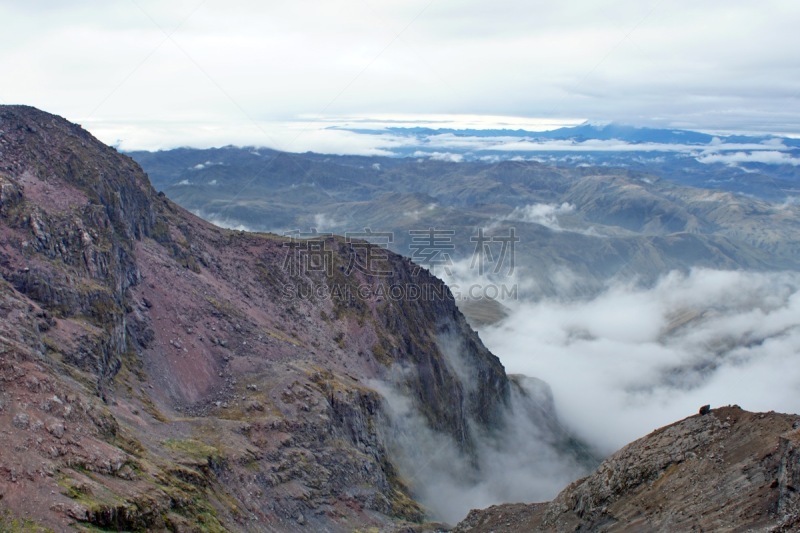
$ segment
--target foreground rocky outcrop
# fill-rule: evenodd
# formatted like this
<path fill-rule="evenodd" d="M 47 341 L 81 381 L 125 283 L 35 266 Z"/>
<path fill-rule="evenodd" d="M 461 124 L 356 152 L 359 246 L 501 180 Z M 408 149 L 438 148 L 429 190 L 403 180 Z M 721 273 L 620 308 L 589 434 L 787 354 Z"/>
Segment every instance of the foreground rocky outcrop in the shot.
<path fill-rule="evenodd" d="M 476 437 L 503 430 L 512 398 L 524 396 L 460 314 L 447 287 L 403 257 L 327 235 L 306 241 L 220 229 L 191 215 L 154 190 L 137 164 L 65 120 L 29 107 L 5 106 L 0 107 L 0 509 L 0 527 L 86 527 L 132 530 L 210 531 L 344 531 L 372 527 L 390 530 L 423 522 L 425 515 L 389 451 L 395 446 L 381 388 L 403 398 L 420 416 L 428 430 L 446 437 L 466 460 L 476 455 Z M 528 408 L 536 412 L 553 444 L 573 442 L 558 426 L 550 407 L 527 396 Z"/>
<path fill-rule="evenodd" d="M 800 528 L 800 498 L 798 494 L 800 470 L 800 416 L 773 413 L 751 413 L 732 406 L 712 410 L 704 415 L 696 415 L 661 429 L 625 447 L 602 463 L 595 473 L 570 485 L 551 502 L 528 505 L 519 504 L 495 506 L 485 510 L 474 511 L 452 531 L 459 533 L 557 531 L 791 531 Z"/>

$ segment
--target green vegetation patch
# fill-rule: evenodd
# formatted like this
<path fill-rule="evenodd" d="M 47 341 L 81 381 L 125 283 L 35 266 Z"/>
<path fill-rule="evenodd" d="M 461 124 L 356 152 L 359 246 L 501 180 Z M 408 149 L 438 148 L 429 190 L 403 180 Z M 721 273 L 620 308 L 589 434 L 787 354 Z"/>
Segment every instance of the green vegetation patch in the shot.
<path fill-rule="evenodd" d="M 204 462 L 210 459 L 219 459 L 221 455 L 219 450 L 215 447 L 203 443 L 194 439 L 169 439 L 163 443 L 166 448 L 180 453 L 187 456 L 192 459 Z"/>
<path fill-rule="evenodd" d="M 4 533 L 54 533 L 54 530 L 40 525 L 30 519 L 24 518 L 19 518 L 12 516 L 10 512 L 6 510 L 0 513 L 0 530 Z"/>

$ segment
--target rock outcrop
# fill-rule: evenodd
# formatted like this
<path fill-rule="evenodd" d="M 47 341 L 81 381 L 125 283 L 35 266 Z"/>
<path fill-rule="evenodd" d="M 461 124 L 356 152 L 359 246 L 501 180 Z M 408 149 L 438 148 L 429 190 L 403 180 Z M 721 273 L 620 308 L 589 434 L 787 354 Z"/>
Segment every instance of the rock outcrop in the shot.
<path fill-rule="evenodd" d="M 613 454 L 593 474 L 570 485 L 551 502 L 528 505 L 519 504 L 498 506 L 473 512 L 453 530 L 457 533 L 555 531 L 792 531 L 800 527 L 800 499 L 798 495 L 800 416 L 772 413 L 751 413 L 732 406 L 712 410 L 704 415 L 696 415 L 656 431 Z"/>
<path fill-rule="evenodd" d="M 459 312 L 447 287 L 425 270 L 392 253 L 329 235 L 305 241 L 220 229 L 192 215 L 154 191 L 138 165 L 65 120 L 26 106 L 0 106 L 0 481 L 0 527 L 20 521 L 60 530 L 75 522 L 113 529 L 192 531 L 345 531 L 367 527 L 391 528 L 421 522 L 425 516 L 390 457 L 384 402 L 371 384 L 378 381 L 407 397 L 432 430 L 450 437 L 467 457 L 474 451 L 475 434 L 500 430 L 513 390 L 499 360 L 487 350 Z"/>

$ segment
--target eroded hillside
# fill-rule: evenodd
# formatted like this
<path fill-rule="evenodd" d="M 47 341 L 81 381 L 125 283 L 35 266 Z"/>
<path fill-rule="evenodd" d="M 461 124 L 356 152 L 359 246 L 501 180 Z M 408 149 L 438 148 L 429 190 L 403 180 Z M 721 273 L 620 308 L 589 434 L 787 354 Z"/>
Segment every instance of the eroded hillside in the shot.
<path fill-rule="evenodd" d="M 66 526 L 183 531 L 344 531 L 371 526 L 387 528 L 424 521 L 424 512 L 389 452 L 396 444 L 379 387 L 406 399 L 432 431 L 447 438 L 464 458 L 476 457 L 478 436 L 503 430 L 515 386 L 458 311 L 451 293 L 438 279 L 398 255 L 335 237 L 306 241 L 220 229 L 192 215 L 154 191 L 137 164 L 62 119 L 28 107 L 0 107 L 0 376 L 0 501 L 7 525 L 21 520 L 62 531 Z M 543 403 L 536 422 L 555 447 L 574 444 Z M 408 287 L 422 288 L 429 297 L 408 297 Z"/>

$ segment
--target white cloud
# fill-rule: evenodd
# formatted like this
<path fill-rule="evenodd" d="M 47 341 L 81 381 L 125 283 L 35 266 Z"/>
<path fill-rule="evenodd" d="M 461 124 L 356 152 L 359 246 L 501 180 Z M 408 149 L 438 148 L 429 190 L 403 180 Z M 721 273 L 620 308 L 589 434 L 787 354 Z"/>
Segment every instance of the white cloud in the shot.
<path fill-rule="evenodd" d="M 416 157 L 422 157 L 426 156 L 433 160 L 439 161 L 454 162 L 459 162 L 463 161 L 463 155 L 454 153 L 444 152 L 440 152 L 426 153 L 417 151 L 414 155 Z"/>
<path fill-rule="evenodd" d="M 197 216 L 213 224 L 222 228 L 240 231 L 256 231 L 256 230 L 238 220 L 216 214 L 210 214 L 202 210 L 193 210 L 192 213 Z"/>
<path fill-rule="evenodd" d="M 496 10 L 474 0 L 387 2 L 379 4 L 334 4 L 313 0 L 301 4 L 243 1 L 232 4 L 141 1 L 133 3 L 2 3 L 0 18 L 8 23 L 0 40 L 0 67 L 5 74 L 0 101 L 31 104 L 103 131 L 141 127 L 146 133 L 102 137 L 112 142 L 121 138 L 126 149 L 201 143 L 212 145 L 294 146 L 291 135 L 282 141 L 264 133 L 260 124 L 286 121 L 310 113 L 320 116 L 366 114 L 452 114 L 581 118 L 721 130 L 798 131 L 800 112 L 794 102 L 800 87 L 797 27 L 800 5 L 790 0 L 708 2 L 629 2 L 621 0 L 540 4 L 509 0 Z"/>
<path fill-rule="evenodd" d="M 772 150 L 752 152 L 719 153 L 711 153 L 702 155 L 697 157 L 697 161 L 708 164 L 717 163 L 731 164 L 744 163 L 758 163 L 782 165 L 783 164 L 795 166 L 800 165 L 800 158 L 793 157 L 789 154 Z"/>
<path fill-rule="evenodd" d="M 793 273 L 771 273 L 724 272 L 699 269 L 689 275 L 669 274 L 650 290 L 617 284 L 590 301 L 503 302 L 515 309 L 511 316 L 498 326 L 485 329 L 480 334 L 489 348 L 500 357 L 508 372 L 537 376 L 552 385 L 559 414 L 570 428 L 606 453 L 663 425 L 695 413 L 700 405 L 740 404 L 744 409 L 800 412 L 800 275 Z"/>
<path fill-rule="evenodd" d="M 345 223 L 325 213 L 319 213 L 312 216 L 311 219 L 311 223 L 310 227 L 322 232 L 330 232 L 342 227 Z"/>
<path fill-rule="evenodd" d="M 510 158 L 496 154 L 479 155 L 485 151 L 508 152 L 546 152 L 569 153 L 574 161 L 579 161 L 581 152 L 667 152 L 691 155 L 710 162 L 728 152 L 748 152 L 752 161 L 775 162 L 786 161 L 775 155 L 790 150 L 779 138 L 762 142 L 740 143 L 713 141 L 707 145 L 652 143 L 630 143 L 620 140 L 537 140 L 508 136 L 474 136 L 445 133 L 419 133 L 415 134 L 392 132 L 386 128 L 394 126 L 429 128 L 456 127 L 475 127 L 479 130 L 499 125 L 489 122 L 489 116 L 482 122 L 473 117 L 463 120 L 451 115 L 446 121 L 439 117 L 418 116 L 415 121 L 390 117 L 378 118 L 361 117 L 362 123 L 351 117 L 329 117 L 311 122 L 264 123 L 252 126 L 255 133 L 248 133 L 246 128 L 238 130 L 231 124 L 231 139 L 243 141 L 251 134 L 257 134 L 274 141 L 274 145 L 292 151 L 314 151 L 322 153 L 344 153 L 362 155 L 393 155 L 400 149 L 423 148 L 413 152 L 413 157 L 456 162 L 465 160 L 460 151 L 476 154 L 478 159 L 489 163 Z M 203 128 L 194 128 L 186 131 L 187 138 L 195 139 L 190 144 L 207 147 L 213 136 L 206 137 Z M 130 134 L 116 130 L 100 128 L 106 138 L 135 138 Z M 509 160 L 530 161 L 542 161 L 540 157 L 513 155 Z M 131 149 L 130 142 L 124 140 L 122 149 Z M 141 130 L 142 140 L 150 134 Z M 370 133 L 359 132 L 359 128 L 366 128 Z M 656 160 L 659 156 L 647 156 Z"/>
<path fill-rule="evenodd" d="M 417 142 L 422 143 L 431 148 L 470 150 L 474 151 L 535 152 L 545 151 L 554 152 L 648 152 L 701 153 L 705 155 L 713 155 L 719 152 L 748 150 L 753 151 L 764 151 L 789 150 L 779 139 L 773 143 L 722 143 L 717 137 L 707 145 L 672 143 L 634 143 L 613 139 L 609 140 L 591 139 L 585 141 L 565 140 L 537 140 L 506 136 L 477 136 L 446 134 L 419 135 Z"/>
<path fill-rule="evenodd" d="M 401 377 L 397 382 L 371 382 L 370 386 L 382 393 L 390 422 L 382 431 L 388 438 L 393 460 L 416 497 L 426 508 L 433 519 L 456 523 L 465 517 L 470 509 L 511 501 L 545 501 L 553 498 L 566 484 L 589 472 L 562 448 L 542 412 L 542 406 L 551 402 L 548 387 L 536 379 L 520 379 L 521 388 L 512 387 L 510 406 L 499 423 L 504 424 L 503 438 L 495 438 L 480 431 L 473 431 L 474 456 L 466 456 L 450 436 L 430 429 L 423 416 L 397 384 L 403 382 Z M 457 376 L 467 371 L 459 357 L 447 357 L 445 348 L 446 363 Z M 402 376 L 403 370 L 395 369 Z"/>
<path fill-rule="evenodd" d="M 152 150 L 190 146 L 198 148 L 219 147 L 229 145 L 247 146 L 255 142 L 262 146 L 292 152 L 342 153 L 357 155 L 393 155 L 391 150 L 411 144 L 411 140 L 389 135 L 374 136 L 362 135 L 349 131 L 326 128 L 331 124 L 324 122 L 278 121 L 250 121 L 233 118 L 215 119 L 212 126 L 200 119 L 169 123 L 151 123 L 132 118 L 118 121 L 111 121 L 92 119 L 81 124 L 102 141 L 109 142 L 113 139 L 122 139 L 119 149 L 126 151 L 141 149 Z"/>
<path fill-rule="evenodd" d="M 538 203 L 515 208 L 511 213 L 504 217 L 504 220 L 515 221 L 519 221 L 539 224 L 554 230 L 559 231 L 562 229 L 558 220 L 559 215 L 569 214 L 575 211 L 575 206 L 568 203 L 563 203 L 559 205 L 544 204 Z"/>

